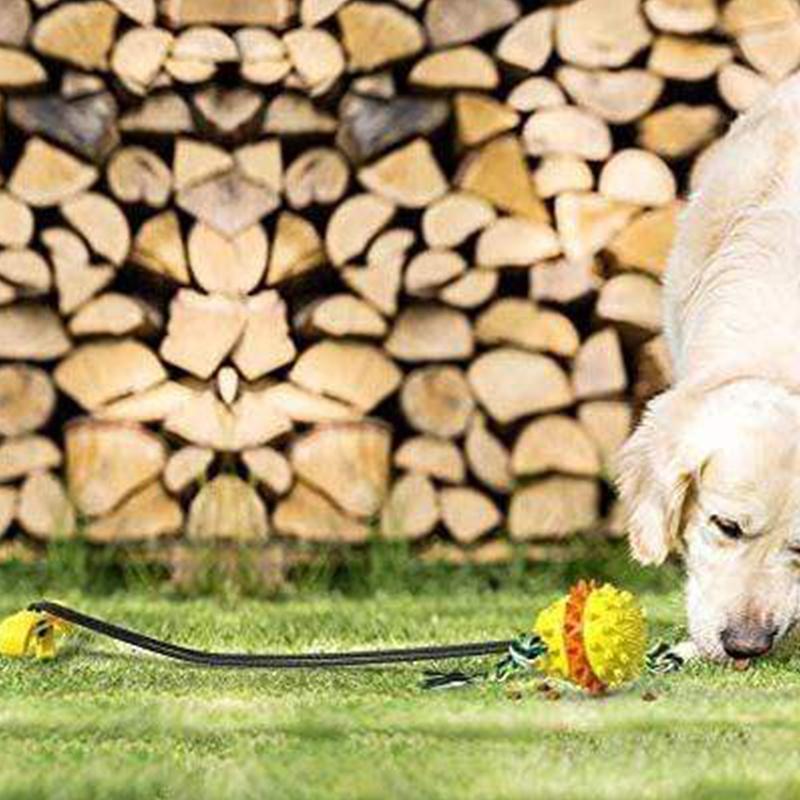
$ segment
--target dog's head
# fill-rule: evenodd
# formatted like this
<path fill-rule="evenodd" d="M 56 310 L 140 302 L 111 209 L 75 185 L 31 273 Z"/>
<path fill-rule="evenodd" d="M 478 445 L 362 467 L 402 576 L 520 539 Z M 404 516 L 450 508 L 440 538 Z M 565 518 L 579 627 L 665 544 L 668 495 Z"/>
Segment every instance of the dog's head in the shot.
<path fill-rule="evenodd" d="M 705 656 L 744 658 L 765 654 L 800 619 L 800 399 L 775 384 L 747 378 L 704 392 L 675 388 L 652 401 L 640 425 L 624 447 L 619 460 L 619 487 L 628 515 L 632 552 L 641 563 L 659 564 L 674 550 L 684 553 L 689 579 L 687 595 L 690 634 Z"/>

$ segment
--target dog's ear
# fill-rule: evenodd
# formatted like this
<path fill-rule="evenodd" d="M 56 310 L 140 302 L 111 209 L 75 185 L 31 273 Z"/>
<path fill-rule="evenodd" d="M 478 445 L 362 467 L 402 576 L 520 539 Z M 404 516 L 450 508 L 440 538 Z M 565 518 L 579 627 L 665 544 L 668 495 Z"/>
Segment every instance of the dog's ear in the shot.
<path fill-rule="evenodd" d="M 679 541 L 681 520 L 688 487 L 691 481 L 691 466 L 683 463 L 680 454 L 680 437 L 686 419 L 691 410 L 691 400 L 674 388 L 651 401 L 638 427 L 623 447 L 617 461 L 617 484 L 627 515 L 630 545 L 635 558 L 643 564 L 661 564 Z"/>

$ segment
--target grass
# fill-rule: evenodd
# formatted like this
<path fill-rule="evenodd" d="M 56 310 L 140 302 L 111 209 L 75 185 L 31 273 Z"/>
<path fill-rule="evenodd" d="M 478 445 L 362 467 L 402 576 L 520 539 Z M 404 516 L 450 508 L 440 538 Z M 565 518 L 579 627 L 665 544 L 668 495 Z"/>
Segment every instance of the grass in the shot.
<path fill-rule="evenodd" d="M 510 686 L 485 685 L 429 695 L 418 690 L 419 666 L 377 670 L 288 673 L 214 671 L 185 667 L 142 656 L 100 639 L 78 637 L 55 663 L 0 662 L 0 798 L 348 798 L 614 798 L 793 798 L 800 795 L 800 660 L 784 655 L 743 673 L 712 666 L 691 667 L 679 675 L 650 679 L 606 699 L 594 700 L 566 690 L 559 700 L 547 700 L 534 677 Z M 67 586 L 47 574 L 0 570 L 0 614 L 15 610 L 46 590 L 59 599 L 163 637 L 203 647 L 238 650 L 334 649 L 501 637 L 523 630 L 578 567 L 522 572 L 505 580 L 461 572 L 403 588 L 326 592 L 308 589 L 269 601 L 225 595 L 178 599 L 162 587 L 142 585 L 109 594 Z M 653 638 L 675 639 L 681 635 L 681 603 L 677 587 L 653 589 L 633 575 L 651 619 Z"/>

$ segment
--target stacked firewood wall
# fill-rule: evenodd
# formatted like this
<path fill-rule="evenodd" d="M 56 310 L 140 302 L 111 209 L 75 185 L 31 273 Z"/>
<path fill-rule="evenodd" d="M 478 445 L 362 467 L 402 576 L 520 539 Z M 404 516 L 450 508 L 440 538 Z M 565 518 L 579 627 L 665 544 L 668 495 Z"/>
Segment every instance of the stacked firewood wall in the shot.
<path fill-rule="evenodd" d="M 375 535 L 422 541 L 440 555 L 503 552 L 510 544 L 620 530 L 612 491 L 612 457 L 645 400 L 669 381 L 668 356 L 660 334 L 660 282 L 681 202 L 727 124 L 800 64 L 800 4 L 792 0 L 580 0 L 547 4 L 508 0 L 1 0 L 0 21 L 0 529 L 6 537 L 84 537 L 93 542 L 269 540 L 360 543 Z"/>

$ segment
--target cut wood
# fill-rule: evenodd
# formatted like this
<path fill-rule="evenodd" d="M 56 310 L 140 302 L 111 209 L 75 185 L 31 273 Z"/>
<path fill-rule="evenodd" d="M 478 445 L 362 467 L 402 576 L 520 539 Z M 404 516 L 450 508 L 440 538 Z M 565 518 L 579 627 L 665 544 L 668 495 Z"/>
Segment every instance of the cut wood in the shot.
<path fill-rule="evenodd" d="M 468 318 L 461 311 L 436 304 L 408 305 L 398 316 L 385 343 L 386 350 L 399 361 L 418 362 L 462 360 L 472 357 L 474 348 L 473 334 Z"/>
<path fill-rule="evenodd" d="M 520 112 L 530 112 L 542 108 L 566 104 L 566 98 L 563 92 L 557 84 L 549 78 L 539 76 L 535 76 L 526 79 L 514 87 L 506 99 L 508 105 Z"/>
<path fill-rule="evenodd" d="M 464 459 L 458 446 L 449 440 L 425 435 L 421 435 L 406 439 L 394 452 L 394 466 L 409 472 L 428 476 L 443 483 L 459 484 L 464 482 L 466 474 Z"/>
<path fill-rule="evenodd" d="M 379 313 L 367 303 L 348 293 L 334 294 L 314 302 L 299 313 L 296 326 L 308 333 L 338 337 L 357 336 L 373 338 L 382 338 L 388 329 L 386 323 Z"/>
<path fill-rule="evenodd" d="M 634 121 L 651 110 L 662 93 L 665 79 L 646 70 L 633 68 L 619 71 L 599 70 L 589 70 L 566 65 L 558 68 L 556 75 L 559 82 L 575 102 L 612 124 L 626 124 Z"/>
<path fill-rule="evenodd" d="M 133 492 L 156 478 L 166 465 L 166 448 L 155 434 L 136 424 L 85 419 L 71 422 L 65 429 L 66 474 L 69 495 L 81 513 L 94 516 L 108 513 Z"/>
<path fill-rule="evenodd" d="M 593 258 L 576 260 L 561 259 L 536 265 L 530 271 L 530 297 L 539 302 L 550 302 L 565 305 L 579 301 L 597 292 L 603 283 L 598 265 Z"/>
<path fill-rule="evenodd" d="M 416 232 L 410 228 L 398 228 L 388 229 L 376 237 L 368 249 L 366 258 L 368 266 L 385 266 L 396 263 L 405 265 L 408 253 L 415 243 L 416 239 Z"/>
<path fill-rule="evenodd" d="M 360 411 L 350 406 L 307 390 L 288 382 L 281 382 L 273 385 L 265 390 L 264 397 L 271 405 L 291 420 L 303 424 L 314 424 L 324 422 L 338 421 L 359 419 L 363 415 Z"/>
<path fill-rule="evenodd" d="M 656 333 L 662 329 L 662 307 L 661 290 L 659 284 L 647 275 L 625 274 L 613 278 L 605 284 L 600 293 L 597 304 L 596 312 L 599 318 L 625 329 L 631 329 L 636 333 Z"/>
<path fill-rule="evenodd" d="M 189 106 L 182 97 L 172 92 L 165 92 L 150 95 L 138 106 L 125 113 L 119 120 L 120 129 L 125 132 L 147 135 L 172 135 L 192 132 L 195 126 Z"/>
<path fill-rule="evenodd" d="M 277 29 L 284 28 L 289 22 L 295 11 L 296 5 L 295 0 L 273 0 L 255 3 L 250 0 L 163 0 L 160 9 L 171 26 L 176 28 L 206 24 L 228 26 L 264 26 Z"/>
<path fill-rule="evenodd" d="M 580 0 L 559 10 L 556 23 L 556 43 L 558 54 L 567 62 L 586 67 L 620 67 L 632 60 L 635 55 L 651 43 L 652 36 L 641 13 L 639 0 L 617 0 L 613 4 L 604 0 Z"/>
<path fill-rule="evenodd" d="M 407 266 L 404 279 L 405 289 L 408 294 L 423 297 L 430 296 L 437 289 L 463 274 L 467 269 L 465 258 L 455 251 L 446 249 L 424 250 L 412 259 Z"/>
<path fill-rule="evenodd" d="M 640 121 L 638 138 L 640 145 L 646 149 L 668 158 L 682 158 L 695 152 L 709 142 L 717 133 L 722 123 L 722 114 L 716 106 L 709 105 L 693 106 L 677 103 L 654 112 Z"/>
<path fill-rule="evenodd" d="M 500 493 L 508 493 L 512 487 L 512 476 L 510 468 L 510 455 L 504 444 L 488 429 L 485 416 L 477 411 L 472 417 L 464 444 L 465 454 L 470 470 L 477 480 L 494 491 Z"/>
<path fill-rule="evenodd" d="M 283 38 L 291 63 L 299 76 L 305 90 L 312 96 L 321 95 L 330 90 L 345 70 L 345 56 L 338 41 L 324 29 L 312 28 L 297 28 L 287 33 Z"/>
<path fill-rule="evenodd" d="M 90 0 L 86 2 L 73 2 L 63 3 L 39 18 L 34 28 L 31 39 L 32 46 L 41 54 L 67 62 L 85 70 L 105 70 L 108 65 L 108 54 L 113 44 L 119 13 L 115 8 L 100 0 Z"/>
<path fill-rule="evenodd" d="M 324 394 L 352 405 L 365 412 L 371 411 L 398 388 L 401 380 L 401 373 L 395 365 L 381 350 L 366 344 L 326 340 L 314 345 L 299 356 L 289 375 L 291 380 L 307 390 Z"/>
<path fill-rule="evenodd" d="M 165 206 L 172 190 L 172 176 L 164 162 L 154 153 L 145 147 L 122 147 L 114 153 L 109 162 L 107 172 L 107 178 L 111 191 L 119 201 L 130 204 L 141 203 L 156 208 Z"/>
<path fill-rule="evenodd" d="M 372 239 L 388 224 L 395 212 L 395 205 L 382 197 L 369 193 L 351 196 L 338 206 L 331 217 L 325 235 L 325 244 L 328 255 L 334 265 L 338 267 L 361 254 Z"/>
<path fill-rule="evenodd" d="M 485 0 L 477 5 L 469 0 L 430 0 L 425 11 L 425 26 L 434 48 L 438 49 L 448 46 L 474 41 L 492 32 L 506 27 L 519 17 L 520 11 L 515 0 Z"/>
<path fill-rule="evenodd" d="M 368 518 L 379 511 L 387 494 L 389 481 L 391 436 L 389 427 L 371 422 L 343 422 L 320 425 L 294 442 L 290 452 L 290 462 L 297 477 L 330 498 L 343 511 L 355 517 Z"/>
<path fill-rule="evenodd" d="M 70 350 L 71 344 L 60 319 L 52 310 L 44 306 L 33 304 L 18 305 L 0 307 L 0 358 L 14 360 L 48 361 L 61 357 Z"/>
<path fill-rule="evenodd" d="M 715 0 L 645 0 L 644 10 L 650 22 L 657 28 L 664 31 L 682 34 L 700 33 L 713 28 L 717 20 L 717 5 Z"/>
<path fill-rule="evenodd" d="M 527 15 L 517 22 L 501 39 L 497 47 L 496 55 L 504 63 L 532 72 L 539 72 L 545 65 L 549 59 L 553 49 L 555 10 L 545 8 Z"/>
<path fill-rule="evenodd" d="M 116 42 L 111 59 L 111 67 L 113 71 L 127 89 L 137 95 L 145 95 L 148 91 L 166 62 L 173 40 L 172 35 L 167 31 L 153 27 L 137 27 L 126 31 Z"/>
<path fill-rule="evenodd" d="M 288 493 L 294 481 L 293 471 L 287 458 L 281 452 L 269 447 L 264 447 L 243 451 L 242 460 L 250 475 L 273 496 L 282 496 Z"/>
<path fill-rule="evenodd" d="M 539 418 L 526 426 L 517 439 L 512 453 L 511 466 L 513 473 L 518 476 L 535 476 L 550 472 L 554 472 L 595 477 L 599 475 L 601 467 L 600 455 L 595 444 L 580 423 L 569 417 L 562 415 L 547 415 Z"/>
<path fill-rule="evenodd" d="M 210 294 L 217 293 L 234 296 L 248 294 L 260 284 L 266 268 L 269 249 L 267 236 L 261 225 L 255 224 L 233 238 L 225 237 L 201 221 L 193 226 L 188 239 L 188 255 L 193 275 L 200 286 Z"/>
<path fill-rule="evenodd" d="M 613 477 L 615 470 L 615 463 L 618 452 L 632 430 L 633 422 L 633 413 L 629 404 L 622 401 L 594 401 L 581 404 L 578 410 L 578 419 L 582 427 L 593 441 L 599 451 L 605 473 Z"/>
<path fill-rule="evenodd" d="M 292 163 L 286 173 L 286 196 L 291 206 L 296 209 L 303 209 L 313 204 L 320 205 L 330 205 L 338 202 L 346 191 L 349 180 L 349 170 L 346 160 L 333 148 L 312 148 L 307 150 Z"/>
<path fill-rule="evenodd" d="M 242 174 L 250 180 L 269 189 L 278 194 L 283 190 L 283 159 L 280 139 L 270 138 L 238 148 L 234 154 L 235 161 Z"/>
<path fill-rule="evenodd" d="M 18 501 L 17 518 L 22 528 L 29 534 L 37 538 L 52 540 L 71 538 L 76 532 L 76 520 L 75 511 L 58 477 L 48 471 L 38 471 L 28 475 L 21 488 Z"/>
<path fill-rule="evenodd" d="M 228 152 L 220 147 L 193 138 L 179 137 L 175 144 L 172 169 L 175 189 L 179 191 L 204 182 L 209 179 L 229 171 L 235 164 L 234 157 Z"/>
<path fill-rule="evenodd" d="M 345 283 L 375 307 L 380 312 L 388 316 L 394 316 L 397 311 L 397 300 L 401 284 L 402 272 L 404 264 L 403 260 L 394 259 L 381 263 L 377 263 L 363 267 L 347 267 L 342 270 L 342 277 Z"/>
<path fill-rule="evenodd" d="M 296 351 L 288 326 L 286 305 L 277 291 L 265 291 L 247 298 L 244 303 L 245 315 L 245 325 L 243 333 L 232 354 L 232 360 L 239 371 L 247 380 L 255 380 L 293 361 Z"/>
<path fill-rule="evenodd" d="M 609 199 L 597 193 L 565 193 L 558 196 L 555 203 L 555 215 L 558 232 L 567 258 L 574 261 L 579 261 L 593 256 L 605 247 L 620 230 L 624 229 L 636 210 L 635 206 Z"/>
<path fill-rule="evenodd" d="M 213 65 L 239 62 L 241 57 L 237 45 L 232 38 L 218 28 L 207 26 L 196 26 L 182 32 L 176 37 L 170 54 L 174 60 L 185 61 L 205 62 Z"/>
<path fill-rule="evenodd" d="M 34 227 L 34 217 L 28 206 L 7 192 L 0 189 L 0 246 L 16 248 L 22 248 L 28 245 L 33 235 Z"/>
<path fill-rule="evenodd" d="M 161 362 L 147 346 L 133 339 L 118 340 L 106 339 L 83 345 L 75 350 L 55 368 L 53 375 L 58 388 L 86 409 L 92 411 L 109 402 L 131 393 L 141 391 L 156 385 L 167 378 L 167 374 Z"/>
<path fill-rule="evenodd" d="M 756 29 L 744 31 L 738 35 L 736 41 L 744 57 L 754 68 L 774 81 L 782 80 L 795 70 L 800 62 L 800 18 L 783 25 L 761 27 Z"/>
<path fill-rule="evenodd" d="M 475 92 L 461 92 L 456 95 L 454 105 L 456 115 L 458 140 L 465 147 L 471 147 L 491 139 L 499 134 L 515 129 L 519 123 L 519 116 L 515 110 L 487 95 Z"/>
<path fill-rule="evenodd" d="M 46 83 L 48 75 L 43 66 L 32 56 L 21 51 L 8 47 L 0 46 L 0 90 L 29 88 Z"/>
<path fill-rule="evenodd" d="M 418 61 L 410 72 L 409 79 L 411 84 L 430 89 L 478 89 L 493 90 L 499 85 L 500 77 L 496 64 L 487 54 L 472 46 L 463 46 L 431 54 Z"/>
<path fill-rule="evenodd" d="M 794 22 L 798 17 L 798 8 L 789 0 L 731 0 L 722 11 L 721 26 L 724 31 L 730 34 L 735 35 L 770 27 L 778 27 Z"/>
<path fill-rule="evenodd" d="M 598 188 L 601 194 L 612 200 L 646 206 L 661 206 L 669 204 L 675 199 L 677 191 L 676 179 L 668 166 L 656 154 L 633 148 L 619 150 L 604 166 L 600 175 Z"/>
<path fill-rule="evenodd" d="M 38 295 L 47 293 L 52 283 L 52 279 L 49 267 L 44 258 L 35 251 L 26 248 L 24 249 L 16 249 L 0 250 L 0 278 L 5 282 L 13 285 L 27 295 Z"/>
<path fill-rule="evenodd" d="M 240 381 L 238 372 L 232 366 L 223 366 L 217 373 L 215 377 L 216 389 L 218 395 L 225 405 L 229 407 L 233 405 L 239 394 Z"/>
<path fill-rule="evenodd" d="M 472 362 L 468 371 L 468 378 L 477 399 L 493 418 L 500 423 L 508 423 L 527 415 L 566 408 L 573 404 L 573 395 L 566 376 L 556 362 L 546 356 L 506 347 L 501 347 L 485 353 Z"/>
<path fill-rule="evenodd" d="M 0 486 L 0 537 L 5 535 L 14 520 L 17 511 L 18 497 L 18 491 L 16 487 L 8 486 Z"/>
<path fill-rule="evenodd" d="M 590 191 L 594 186 L 594 177 L 590 167 L 585 161 L 570 155 L 558 154 L 543 157 L 533 175 L 537 193 L 543 200 L 563 193 Z"/>
<path fill-rule="evenodd" d="M 579 335 L 572 322 L 565 316 L 555 311 L 544 309 L 539 309 L 533 301 L 520 298 L 507 297 L 496 301 L 478 317 L 475 327 L 476 340 L 480 343 L 489 345 L 506 344 L 534 351 L 551 352 L 560 356 L 571 357 L 577 352 L 580 342 Z"/>
<path fill-rule="evenodd" d="M 217 369 L 236 344 L 243 332 L 247 321 L 247 312 L 242 302 L 220 295 L 203 295 L 188 289 L 181 289 L 171 303 L 167 334 L 161 345 L 160 354 L 164 360 L 200 378 L 208 379 Z"/>
<path fill-rule="evenodd" d="M 304 26 L 311 27 L 334 15 L 349 0 L 301 0 L 300 9 L 300 20 Z"/>
<path fill-rule="evenodd" d="M 674 376 L 671 355 L 666 341 L 663 336 L 656 336 L 641 347 L 637 354 L 635 365 L 635 380 L 633 390 L 635 398 L 641 402 L 645 402 L 657 394 L 667 389 L 673 382 Z"/>
<path fill-rule="evenodd" d="M 274 286 L 315 269 L 325 263 L 326 258 L 322 241 L 313 224 L 300 216 L 284 210 L 279 216 L 276 224 L 267 273 L 267 285 Z"/>
<path fill-rule="evenodd" d="M 75 336 L 106 335 L 114 336 L 139 335 L 147 335 L 160 327 L 160 316 L 156 310 L 137 298 L 114 292 L 109 292 L 88 301 L 77 312 L 68 325 L 70 333 Z"/>
<path fill-rule="evenodd" d="M 26 142 L 22 156 L 17 163 L 9 180 L 8 189 L 29 205 L 38 208 L 57 205 L 88 188 L 97 180 L 98 174 L 96 168 L 80 161 L 71 155 L 37 137 L 33 137 Z"/>
<path fill-rule="evenodd" d="M 436 491 L 428 476 L 410 473 L 402 475 L 395 480 L 381 513 L 380 532 L 382 538 L 393 540 L 415 540 L 424 537 L 434 529 L 439 520 L 439 504 Z"/>
<path fill-rule="evenodd" d="M 194 446 L 186 446 L 170 455 L 165 467 L 163 477 L 166 488 L 174 494 L 182 493 L 194 483 L 204 483 L 209 468 L 214 460 L 214 453 L 211 449 Z"/>
<path fill-rule="evenodd" d="M 523 129 L 523 139 L 527 153 L 534 156 L 561 154 L 572 155 L 589 160 L 606 160 L 611 153 L 612 144 L 610 131 L 606 123 L 597 116 L 588 111 L 571 106 L 557 106 L 539 110 L 530 116 Z"/>
<path fill-rule="evenodd" d="M 572 375 L 572 382 L 576 398 L 581 400 L 607 397 L 623 392 L 627 388 L 628 382 L 619 337 L 615 329 L 607 328 L 588 337 L 583 343 L 574 361 Z"/>
<path fill-rule="evenodd" d="M 467 192 L 452 192 L 429 205 L 425 210 L 422 219 L 422 230 L 425 240 L 430 247 L 439 248 L 458 247 L 471 236 L 484 228 L 495 219 L 496 215 L 491 205 L 481 197 Z"/>
<path fill-rule="evenodd" d="M 53 259 L 55 282 L 58 292 L 58 305 L 62 314 L 69 314 L 75 311 L 110 284 L 114 277 L 116 272 L 112 266 L 89 266 L 87 262 L 72 259 L 64 256 L 56 255 Z"/>
<path fill-rule="evenodd" d="M 20 47 L 24 45 L 30 29 L 32 17 L 30 7 L 27 0 L 8 0 L 0 10 L 0 44 Z"/>
<path fill-rule="evenodd" d="M 172 381 L 166 381 L 154 387 L 122 398 L 109 404 L 94 412 L 96 417 L 111 420 L 138 422 L 157 422 L 163 420 L 174 410 L 186 402 L 190 401 L 195 394 L 193 390 L 182 384 Z"/>
<path fill-rule="evenodd" d="M 555 232 L 547 223 L 514 217 L 502 217 L 492 222 L 481 232 L 476 244 L 475 256 L 478 267 L 486 268 L 527 267 L 539 261 L 559 255 L 561 251 L 561 245 Z"/>
<path fill-rule="evenodd" d="M 124 15 L 143 26 L 153 25 L 156 18 L 156 4 L 155 0 L 111 0 L 111 3 Z"/>
<path fill-rule="evenodd" d="M 650 52 L 648 63 L 649 70 L 666 78 L 687 81 L 701 81 L 710 78 L 724 65 L 733 59 L 733 50 L 726 45 L 713 43 L 697 39 L 668 35 L 662 35 L 657 38 Z"/>
<path fill-rule="evenodd" d="M 128 498 L 117 508 L 108 515 L 90 522 L 85 529 L 85 537 L 89 542 L 104 543 L 114 543 L 150 541 L 167 536 L 175 535 L 181 532 L 184 520 L 180 506 L 168 496 L 159 482 L 154 481 Z"/>
<path fill-rule="evenodd" d="M 186 535 L 191 540 L 202 541 L 209 540 L 262 541 L 268 538 L 270 531 L 266 510 L 263 502 L 253 487 L 235 475 L 223 474 L 218 476 L 201 488 L 191 505 L 187 522 Z"/>
<path fill-rule="evenodd" d="M 720 95 L 730 108 L 737 112 L 742 112 L 751 107 L 769 92 L 772 87 L 771 82 L 757 72 L 737 63 L 729 63 L 722 67 L 717 76 L 717 88 Z"/>
<path fill-rule="evenodd" d="M 103 195 L 93 192 L 86 192 L 61 203 L 60 211 L 72 227 L 81 234 L 96 254 L 108 260 L 116 266 L 121 266 L 127 259 L 131 246 L 130 228 L 124 214 L 114 202 Z"/>
<path fill-rule="evenodd" d="M 422 139 L 417 139 L 409 144 L 385 156 L 378 161 L 358 171 L 358 179 L 366 189 L 390 202 L 405 208 L 424 208 L 447 192 L 448 184 L 428 142 Z"/>
<path fill-rule="evenodd" d="M 439 292 L 438 297 L 441 301 L 456 308 L 467 309 L 475 308 L 487 302 L 496 292 L 499 281 L 499 275 L 498 271 L 476 270 L 470 270 L 465 275 L 446 286 Z"/>
<path fill-rule="evenodd" d="M 23 364 L 7 364 L 0 367 L 0 436 L 11 437 L 29 433 L 45 426 L 54 411 L 56 399 L 55 390 L 47 373 L 40 369 Z"/>
<path fill-rule="evenodd" d="M 57 446 L 49 439 L 40 435 L 27 435 L 5 439 L 0 445 L 0 483 L 13 481 L 23 477 L 29 473 L 59 467 L 62 461 L 61 453 Z"/>
<path fill-rule="evenodd" d="M 454 539 L 462 543 L 469 544 L 476 541 L 500 525 L 502 521 L 501 515 L 493 501 L 479 490 L 469 487 L 443 488 L 439 495 L 443 523 Z"/>
<path fill-rule="evenodd" d="M 217 85 L 212 85 L 196 92 L 193 98 L 193 104 L 201 118 L 201 123 L 216 135 L 224 139 L 236 141 L 247 138 L 256 133 L 260 125 L 264 98 L 258 91 L 244 87 L 225 88 Z"/>
<path fill-rule="evenodd" d="M 319 110 L 310 99 L 295 94 L 285 93 L 278 96 L 271 101 L 267 109 L 264 130 L 268 133 L 287 136 L 328 133 L 335 131 L 337 127 L 337 122 L 334 117 Z"/>
<path fill-rule="evenodd" d="M 364 2 L 357 1 L 346 4 L 337 14 L 350 71 L 371 71 L 386 64 L 410 57 L 422 50 L 426 41 L 421 26 L 411 15 L 388 3 Z"/>
<path fill-rule="evenodd" d="M 639 270 L 660 278 L 666 269 L 667 260 L 676 234 L 678 213 L 681 207 L 679 203 L 671 203 L 663 208 L 645 212 L 637 217 L 611 241 L 607 248 L 607 252 L 612 258 L 618 268 Z"/>
<path fill-rule="evenodd" d="M 506 135 L 493 140 L 466 158 L 457 175 L 456 184 L 462 189 L 473 193 L 485 199 L 501 210 L 539 221 L 549 221 L 549 215 L 542 201 L 536 194 L 521 145 L 517 137 L 512 135 Z"/>
<path fill-rule="evenodd" d="M 462 371 L 452 366 L 435 366 L 422 368 L 411 372 L 403 384 L 400 400 L 401 407 L 405 418 L 414 429 L 443 439 L 457 437 L 465 431 L 475 405 L 470 387 Z"/>
<path fill-rule="evenodd" d="M 273 524 L 280 534 L 307 541 L 346 543 L 355 544 L 367 541 L 371 532 L 366 522 L 354 519 L 343 512 L 323 495 L 298 481 L 294 486 L 289 495 L 278 504 L 273 515 Z"/>
<path fill-rule="evenodd" d="M 566 538 L 580 532 L 592 530 L 599 522 L 599 485 L 595 480 L 587 478 L 554 476 L 546 478 L 517 490 L 512 497 L 508 517 L 509 533 L 513 541 L 522 541 L 536 539 Z"/>

